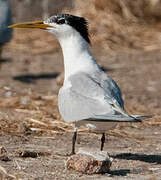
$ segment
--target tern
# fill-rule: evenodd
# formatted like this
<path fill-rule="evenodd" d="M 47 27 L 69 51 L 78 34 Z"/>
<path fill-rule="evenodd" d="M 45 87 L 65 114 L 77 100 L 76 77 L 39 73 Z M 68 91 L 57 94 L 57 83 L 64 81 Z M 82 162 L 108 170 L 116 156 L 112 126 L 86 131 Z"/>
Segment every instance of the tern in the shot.
<path fill-rule="evenodd" d="M 11 20 L 11 11 L 10 6 L 7 0 L 0 0 L 0 56 L 1 58 L 2 49 L 4 44 L 10 41 L 12 37 L 12 29 L 8 29 L 8 25 L 10 25 L 12 21 Z"/>
<path fill-rule="evenodd" d="M 58 14 L 47 19 L 43 21 L 37 21 L 12 25 L 8 28 L 39 28 L 49 32 L 55 35 L 59 42 L 61 46 L 64 58 L 64 64 L 65 74 L 63 86 L 60 88 L 58 96 L 58 105 L 60 113 L 63 119 L 67 122 L 73 122 L 75 125 L 74 132 L 72 140 L 72 150 L 71 154 L 75 154 L 75 145 L 78 126 L 84 125 L 93 130 L 102 134 L 101 142 L 101 146 L 100 150 L 102 151 L 104 146 L 105 138 L 105 131 L 106 131 L 115 127 L 117 123 L 124 122 L 141 122 L 141 119 L 150 118 L 150 116 L 130 115 L 125 111 L 124 107 L 124 103 L 120 89 L 114 80 L 107 75 L 100 67 L 92 55 L 89 49 L 90 41 L 88 30 L 88 25 L 86 19 L 82 17 L 75 16 L 68 14 Z"/>

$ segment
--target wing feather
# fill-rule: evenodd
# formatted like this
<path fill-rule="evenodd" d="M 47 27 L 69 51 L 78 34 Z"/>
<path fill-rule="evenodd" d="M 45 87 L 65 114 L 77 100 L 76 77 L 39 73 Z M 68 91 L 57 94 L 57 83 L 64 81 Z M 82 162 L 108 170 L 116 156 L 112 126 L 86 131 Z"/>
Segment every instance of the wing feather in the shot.
<path fill-rule="evenodd" d="M 78 121 L 83 119 L 87 119 L 95 116 L 96 115 L 102 115 L 106 114 L 111 115 L 122 114 L 128 116 L 128 115 L 124 110 L 123 106 L 123 102 L 121 92 L 119 88 L 114 81 L 110 78 L 103 72 L 98 72 L 94 74 L 94 76 L 81 72 L 79 73 L 74 75 L 69 78 L 70 83 L 71 87 L 66 89 L 62 87 L 60 91 L 58 96 L 59 100 L 59 110 L 64 119 L 65 120 L 69 122 Z"/>

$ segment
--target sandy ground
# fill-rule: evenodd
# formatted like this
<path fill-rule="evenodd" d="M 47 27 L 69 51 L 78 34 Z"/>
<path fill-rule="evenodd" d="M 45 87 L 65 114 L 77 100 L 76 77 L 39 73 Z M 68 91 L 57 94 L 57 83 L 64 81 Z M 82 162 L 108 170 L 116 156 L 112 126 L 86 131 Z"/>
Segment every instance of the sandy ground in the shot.
<path fill-rule="evenodd" d="M 102 180 L 107 179 L 140 179 L 159 180 L 161 176 L 161 86 L 160 78 L 161 73 L 161 50 L 155 50 L 144 52 L 139 50 L 131 52 L 119 52 L 113 53 L 102 51 L 95 46 L 92 47 L 92 52 L 107 73 L 118 83 L 122 90 L 126 108 L 129 113 L 136 114 L 155 115 L 152 119 L 136 124 L 125 123 L 119 124 L 115 130 L 106 133 L 106 142 L 104 150 L 108 152 L 114 159 L 110 173 L 102 175 L 84 175 L 74 171 L 70 171 L 65 168 L 65 161 L 69 158 L 65 155 L 71 150 L 71 143 L 73 124 L 65 124 L 58 113 L 57 104 L 57 94 L 59 87 L 56 82 L 56 78 L 63 72 L 63 63 L 61 50 L 42 52 L 33 53 L 19 49 L 14 49 L 12 44 L 4 48 L 3 57 L 0 64 L 0 146 L 4 147 L 7 155 L 8 159 L 0 158 L 0 167 L 3 167 L 7 173 L 15 176 L 19 179 L 64 179 L 75 180 L 98 179 Z M 78 136 L 78 140 L 76 146 L 76 150 L 82 147 L 89 147 L 93 149 L 99 149 L 101 136 L 93 133 L 89 133 L 86 128 L 82 128 Z M 37 152 L 34 157 L 22 157 L 23 151 Z"/>

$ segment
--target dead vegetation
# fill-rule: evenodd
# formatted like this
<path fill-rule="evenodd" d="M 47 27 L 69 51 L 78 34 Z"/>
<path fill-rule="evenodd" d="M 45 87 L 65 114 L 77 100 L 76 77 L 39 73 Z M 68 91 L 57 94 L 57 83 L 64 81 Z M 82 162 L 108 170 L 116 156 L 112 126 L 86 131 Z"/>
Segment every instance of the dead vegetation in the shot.
<path fill-rule="evenodd" d="M 99 44 L 103 49 L 111 51 L 116 51 L 140 49 L 148 51 L 161 48 L 160 43 L 160 22 L 161 14 L 159 9 L 160 5 L 160 1 L 148 0 L 138 0 L 134 1 L 126 0 L 109 0 L 107 1 L 103 0 L 99 1 L 95 0 L 89 0 L 88 2 L 82 1 L 77 0 L 75 10 L 72 11 L 72 13 L 86 17 L 89 21 L 89 27 L 91 34 L 92 39 L 94 44 Z"/>
<path fill-rule="evenodd" d="M 63 12 L 71 13 L 77 15 L 83 16 L 87 18 L 89 22 L 89 28 L 93 44 L 95 46 L 99 45 L 100 49 L 104 49 L 109 51 L 136 50 L 143 50 L 148 51 L 161 48 L 160 37 L 161 25 L 160 20 L 161 16 L 160 9 L 160 1 L 148 0 L 139 0 L 135 1 L 125 0 L 111 0 L 107 1 L 103 0 L 98 1 L 96 0 L 83 1 L 77 0 L 75 3 L 75 8 L 69 11 L 65 10 Z M 12 49 L 24 51 L 26 52 L 29 51 L 34 54 L 41 53 L 49 53 L 59 51 L 59 46 L 55 39 L 51 34 L 45 33 L 40 30 L 38 34 L 36 30 L 15 30 L 14 41 L 11 42 Z M 19 35 L 23 32 L 23 36 Z"/>
<path fill-rule="evenodd" d="M 150 120 L 146 120 L 142 123 L 134 124 L 124 124 L 118 125 L 116 129 L 107 133 L 109 136 L 108 149 L 110 153 L 119 154 L 121 152 L 147 153 L 147 158 L 150 153 L 155 155 L 160 152 L 160 129 L 161 125 L 160 106 L 160 93 L 161 85 L 159 76 L 160 74 L 160 51 L 161 47 L 160 38 L 160 31 L 161 25 L 159 21 L 161 16 L 160 9 L 160 1 L 155 0 L 138 0 L 134 1 L 128 0 L 87 0 L 77 0 L 75 4 L 75 8 L 69 11 L 66 10 L 62 11 L 86 17 L 89 22 L 89 28 L 92 40 L 92 49 L 101 60 L 101 64 L 106 65 L 108 60 L 108 66 L 113 68 L 107 73 L 111 76 L 118 82 L 123 92 L 123 96 L 126 102 L 126 110 L 131 114 L 151 114 L 155 116 Z M 52 55 L 60 52 L 60 48 L 55 38 L 51 35 L 40 30 L 15 30 L 13 40 L 6 48 L 6 54 L 12 55 L 12 60 L 11 65 L 6 63 L 1 66 L 0 78 L 8 78 L 5 83 L 7 86 L 0 88 L 0 135 L 2 145 L 3 155 L 0 154 L 0 179 L 10 178 L 11 179 L 17 179 L 22 176 L 30 179 L 39 177 L 43 178 L 50 174 L 50 177 L 57 179 L 79 179 L 81 175 L 73 173 L 73 176 L 64 169 L 65 154 L 70 148 L 73 129 L 73 124 L 66 123 L 61 118 L 58 112 L 57 103 L 57 95 L 51 90 L 52 86 L 49 82 L 44 85 L 44 81 L 40 80 L 40 84 L 32 83 L 27 85 L 21 82 L 22 91 L 15 91 L 13 87 L 17 85 L 9 71 L 13 66 L 17 66 L 14 70 L 21 74 L 31 72 L 33 63 L 38 68 L 39 59 L 43 62 L 46 57 L 41 59 L 40 57 L 47 54 L 54 67 L 57 62 Z M 121 174 L 126 167 L 132 171 L 138 171 L 133 175 L 148 174 L 161 171 L 159 170 L 146 170 L 152 166 L 157 169 L 160 164 L 148 164 L 137 160 L 137 154 L 133 154 L 133 161 L 121 160 L 115 162 L 114 170 L 119 170 L 122 172 L 113 172 L 114 175 Z M 90 132 L 83 126 L 79 131 L 80 139 L 77 146 L 87 146 L 94 149 L 98 144 L 100 136 Z M 43 93 L 37 90 L 28 88 L 32 85 L 35 87 L 43 87 L 45 92 Z M 51 64 L 44 66 L 42 62 L 43 68 L 43 72 L 48 72 L 50 68 Z M 61 77 L 46 81 L 56 81 L 61 84 Z M 35 61 L 37 57 L 37 63 L 30 60 L 31 55 Z M 116 54 L 115 58 L 106 54 Z M 32 63 L 31 67 L 27 65 L 26 61 Z M 160 156 L 157 156 L 158 162 L 160 162 Z M 47 175 L 43 171 L 50 171 Z M 22 56 L 19 61 L 18 56 Z M 100 176 L 91 178 L 100 178 Z M 81 177 L 85 179 L 90 177 Z M 12 160 L 6 162 L 7 159 Z M 146 53 L 141 52 L 146 51 Z"/>

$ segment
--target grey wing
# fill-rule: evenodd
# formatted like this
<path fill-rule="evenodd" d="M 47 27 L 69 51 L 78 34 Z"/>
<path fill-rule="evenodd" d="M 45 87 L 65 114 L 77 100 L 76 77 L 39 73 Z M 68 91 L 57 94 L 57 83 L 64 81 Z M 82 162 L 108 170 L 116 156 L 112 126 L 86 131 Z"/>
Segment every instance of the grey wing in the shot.
<path fill-rule="evenodd" d="M 103 81 L 105 82 L 102 83 L 102 86 L 106 92 L 109 92 L 111 97 L 113 97 L 113 101 L 115 99 L 118 103 L 120 106 L 120 107 L 124 108 L 124 102 L 122 98 L 122 94 L 120 89 L 116 83 L 115 82 L 115 81 L 108 77 L 108 78 L 110 81 L 110 87 L 109 85 L 109 81 L 107 79 Z"/>
<path fill-rule="evenodd" d="M 113 79 L 108 76 L 104 72 L 100 71 L 98 72 L 96 72 L 98 73 L 94 75 L 93 80 L 100 85 L 101 88 L 103 88 L 106 94 L 106 96 L 110 98 L 111 99 L 111 103 L 116 103 L 122 108 L 124 108 L 124 103 L 122 98 L 122 94 L 120 89 L 119 87 Z"/>
<path fill-rule="evenodd" d="M 116 85 L 112 82 L 113 86 L 111 86 L 111 79 L 108 80 L 110 80 L 108 86 L 103 84 L 104 79 L 100 76 L 99 75 L 101 74 L 96 75 L 96 77 L 92 77 L 88 74 L 82 73 L 78 73 L 77 75 L 71 76 L 69 80 L 71 84 L 71 87 L 66 89 L 65 88 L 61 88 L 58 99 L 59 105 L 59 110 L 64 120 L 70 122 L 76 121 L 84 119 L 88 119 L 103 115 L 109 115 L 107 116 L 120 114 L 120 112 L 128 116 L 124 111 L 122 108 L 123 106 L 123 102 L 122 100 L 120 91 Z M 113 90 L 116 88 L 118 90 Z"/>
<path fill-rule="evenodd" d="M 85 95 L 80 94 L 75 91 L 71 89 L 65 90 L 62 88 L 59 92 L 58 101 L 59 109 L 60 113 L 65 121 L 70 122 L 72 122 L 90 118 L 95 116 L 97 114 L 104 114 L 108 112 L 110 113 L 108 114 L 112 114 L 113 111 L 111 110 L 109 105 L 107 103 L 106 107 L 103 102 L 103 104 L 96 99 L 84 96 Z"/>

